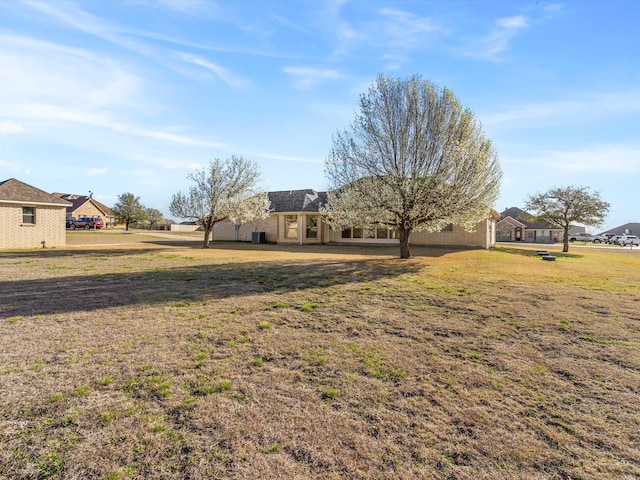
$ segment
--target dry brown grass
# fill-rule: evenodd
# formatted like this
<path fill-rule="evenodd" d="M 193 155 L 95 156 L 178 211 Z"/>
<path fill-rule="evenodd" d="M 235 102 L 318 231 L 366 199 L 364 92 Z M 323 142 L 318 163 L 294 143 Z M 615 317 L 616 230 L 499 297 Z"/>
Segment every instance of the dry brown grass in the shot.
<path fill-rule="evenodd" d="M 415 248 L 412 261 L 396 260 L 397 248 L 295 247 L 225 244 L 201 251 L 196 243 L 132 234 L 123 245 L 0 253 L 0 478 L 124 478 L 349 479 L 632 479 L 640 476 L 640 253 L 620 250 L 576 249 L 552 262 L 542 262 L 532 250 L 514 248 L 468 251 Z M 78 233 L 70 243 L 119 243 L 123 236 Z"/>

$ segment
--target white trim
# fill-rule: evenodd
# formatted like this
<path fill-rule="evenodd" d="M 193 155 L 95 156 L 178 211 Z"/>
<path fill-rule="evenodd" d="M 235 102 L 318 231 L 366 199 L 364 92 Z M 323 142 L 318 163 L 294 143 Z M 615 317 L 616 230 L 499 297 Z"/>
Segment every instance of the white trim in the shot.
<path fill-rule="evenodd" d="M 66 208 L 73 205 L 70 203 L 66 202 L 67 204 L 54 203 L 38 202 L 27 201 L 13 200 L 8 200 L 0 199 L 0 203 L 13 204 L 24 206 L 51 206 L 55 207 Z"/>

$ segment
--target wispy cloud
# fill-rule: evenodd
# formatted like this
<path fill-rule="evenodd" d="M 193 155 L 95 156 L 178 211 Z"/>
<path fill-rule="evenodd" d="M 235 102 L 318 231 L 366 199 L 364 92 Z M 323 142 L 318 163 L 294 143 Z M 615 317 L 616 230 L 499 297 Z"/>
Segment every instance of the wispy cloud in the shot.
<path fill-rule="evenodd" d="M 489 33 L 483 37 L 472 39 L 462 53 L 467 56 L 491 60 L 496 60 L 500 59 L 500 55 L 509 49 L 512 41 L 519 34 L 528 27 L 528 21 L 526 17 L 522 15 L 516 15 L 518 16 L 506 17 L 497 20 Z"/>
<path fill-rule="evenodd" d="M 310 34 L 309 30 L 300 25 L 289 20 L 279 15 L 272 11 L 269 13 L 271 17 L 281 24 L 289 28 L 305 34 Z"/>
<path fill-rule="evenodd" d="M 152 54 L 152 49 L 148 44 L 142 43 L 135 40 L 126 35 L 113 25 L 69 3 L 64 4 L 64 10 L 57 8 L 53 2 L 44 2 L 33 0 L 21 0 L 27 5 L 38 11 L 80 31 L 97 37 L 140 54 L 148 56 Z"/>
<path fill-rule="evenodd" d="M 81 102 L 83 107 L 102 105 L 136 105 L 135 97 L 139 91 L 140 79 L 111 60 L 92 54 L 84 50 L 18 36 L 0 34 L 0 63 L 3 67 L 3 72 L 0 76 L 0 99 L 5 109 L 25 98 L 32 100 L 63 101 L 72 104 Z"/>
<path fill-rule="evenodd" d="M 561 100 L 511 105 L 503 110 L 482 115 L 482 120 L 485 125 L 503 125 L 516 127 L 531 126 L 549 126 L 571 122 L 578 124 L 613 115 L 629 113 L 640 113 L 640 90 L 630 90 L 632 91 L 606 92 L 584 92 L 565 97 Z"/>
<path fill-rule="evenodd" d="M 344 78 L 344 74 L 332 69 L 322 69 L 310 67 L 284 67 L 282 71 L 292 77 L 294 86 L 299 89 L 304 90 L 311 89 L 319 84 L 330 80 L 334 80 Z"/>
<path fill-rule="evenodd" d="M 105 168 L 91 168 L 87 170 L 86 170 L 85 174 L 90 177 L 103 175 L 107 173 L 109 169 Z"/>
<path fill-rule="evenodd" d="M 617 174 L 640 174 L 640 163 L 638 159 L 640 155 L 640 145 L 604 144 L 602 145 L 595 145 L 575 150 L 542 151 L 536 158 L 527 160 L 531 163 L 535 163 L 548 169 L 568 173 Z"/>
<path fill-rule="evenodd" d="M 385 34 L 384 38 L 388 47 L 402 49 L 411 49 L 419 46 L 422 47 L 429 42 L 429 36 L 433 34 L 441 34 L 446 33 L 446 29 L 441 26 L 436 24 L 428 18 L 417 15 L 413 13 L 395 9 L 385 8 L 378 11 L 384 20 L 384 30 Z"/>
<path fill-rule="evenodd" d="M 200 67 L 213 74 L 218 78 L 230 86 L 236 88 L 243 88 L 249 85 L 249 82 L 225 68 L 199 56 L 194 55 L 181 52 L 177 52 L 178 57 L 188 63 Z"/>
<path fill-rule="evenodd" d="M 280 160 L 290 162 L 315 163 L 323 163 L 324 160 L 320 158 L 314 158 L 298 156 L 293 156 L 276 154 L 255 152 L 250 152 L 249 155 L 263 158 L 271 160 Z"/>
<path fill-rule="evenodd" d="M 31 167 L 27 167 L 22 163 L 4 160 L 0 159 L 0 167 L 7 170 L 25 175 L 30 174 L 33 169 Z"/>
<path fill-rule="evenodd" d="M 8 121 L 0 121 L 0 135 L 5 135 L 22 133 L 25 129 L 23 125 L 14 122 Z"/>

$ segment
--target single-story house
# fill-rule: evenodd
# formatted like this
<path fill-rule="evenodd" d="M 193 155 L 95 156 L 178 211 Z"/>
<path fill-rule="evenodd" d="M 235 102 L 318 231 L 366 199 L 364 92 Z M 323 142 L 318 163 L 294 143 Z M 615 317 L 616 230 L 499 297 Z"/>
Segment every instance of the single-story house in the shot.
<path fill-rule="evenodd" d="M 540 222 L 531 221 L 532 216 L 525 211 L 515 207 L 511 207 L 502 212 L 496 224 L 496 237 L 497 241 L 507 241 L 541 243 L 552 243 L 561 242 L 563 238 L 563 229 L 555 226 L 551 226 Z"/>
<path fill-rule="evenodd" d="M 608 234 L 617 235 L 635 235 L 640 236 L 640 223 L 635 223 L 631 222 L 633 223 L 628 223 L 614 228 L 601 233 L 600 235 Z"/>
<path fill-rule="evenodd" d="M 250 241 L 254 240 L 254 232 L 264 232 L 264 240 L 269 243 L 290 244 L 323 244 L 327 243 L 350 244 L 400 244 L 397 232 L 385 226 L 356 226 L 339 231 L 332 230 L 318 210 L 327 202 L 327 192 L 318 192 L 312 189 L 267 192 L 271 205 L 271 214 L 268 218 L 242 224 L 234 224 L 230 222 L 220 222 L 214 226 L 213 240 L 229 240 Z M 473 232 L 468 232 L 457 226 L 451 225 L 439 232 L 414 232 L 411 236 L 411 245 L 418 245 L 467 246 L 489 248 L 495 246 L 495 222 L 499 215 L 496 214 L 478 223 Z"/>
<path fill-rule="evenodd" d="M 53 195 L 67 201 L 71 204 L 66 211 L 66 217 L 70 218 L 89 217 L 101 217 L 105 223 L 105 226 L 115 226 L 116 222 L 115 216 L 111 208 L 94 199 L 92 194 L 88 196 L 74 194 L 58 193 L 53 193 Z"/>
<path fill-rule="evenodd" d="M 53 195 L 15 179 L 11 178 L 0 183 L 0 249 L 14 249 L 44 247 L 58 247 L 66 245 L 66 233 L 65 224 L 66 210 L 70 203 Z"/>

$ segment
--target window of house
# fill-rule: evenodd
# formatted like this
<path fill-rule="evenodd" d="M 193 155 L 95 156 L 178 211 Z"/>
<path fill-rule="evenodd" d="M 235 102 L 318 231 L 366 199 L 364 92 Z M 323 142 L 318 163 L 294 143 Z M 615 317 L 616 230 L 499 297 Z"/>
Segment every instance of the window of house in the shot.
<path fill-rule="evenodd" d="M 363 228 L 361 227 L 353 227 L 353 238 L 363 238 Z"/>
<path fill-rule="evenodd" d="M 379 239 L 387 239 L 389 231 L 387 227 L 383 225 L 378 225 L 376 229 L 376 237 Z"/>
<path fill-rule="evenodd" d="M 393 229 L 393 228 L 389 230 L 389 238 L 392 239 L 399 239 L 399 234 L 397 229 Z"/>
<path fill-rule="evenodd" d="M 25 224 L 35 224 L 35 207 L 22 207 L 22 223 Z"/>
<path fill-rule="evenodd" d="M 371 225 L 364 227 L 363 232 L 364 238 L 375 238 L 376 230 L 375 226 Z"/>
<path fill-rule="evenodd" d="M 317 238 L 317 229 L 318 217 L 316 216 L 307 216 L 306 219 L 306 238 Z"/>
<path fill-rule="evenodd" d="M 285 215 L 284 225 L 285 229 L 285 238 L 298 238 L 298 219 L 297 215 Z"/>
<path fill-rule="evenodd" d="M 441 229 L 441 232 L 452 231 L 453 231 L 453 225 L 450 223 Z"/>
<path fill-rule="evenodd" d="M 351 238 L 351 232 L 352 234 L 351 227 L 349 227 L 344 229 L 343 228 L 341 238 Z"/>

